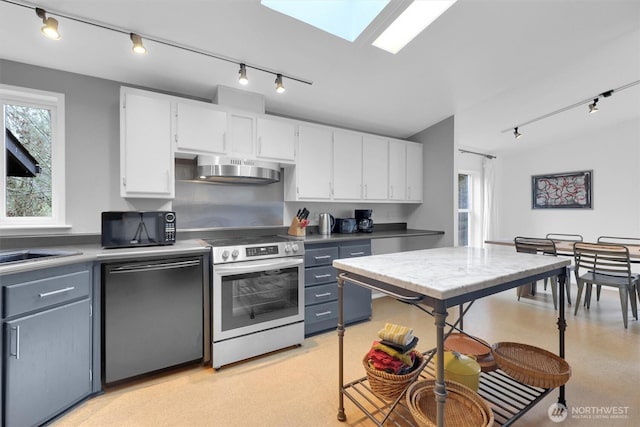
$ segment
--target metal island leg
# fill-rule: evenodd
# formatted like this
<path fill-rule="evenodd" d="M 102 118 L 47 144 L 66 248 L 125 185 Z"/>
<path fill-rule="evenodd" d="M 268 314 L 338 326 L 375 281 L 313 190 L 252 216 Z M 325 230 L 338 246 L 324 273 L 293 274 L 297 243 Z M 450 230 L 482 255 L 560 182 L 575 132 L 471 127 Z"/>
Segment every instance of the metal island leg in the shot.
<path fill-rule="evenodd" d="M 436 364 L 436 377 L 434 393 L 437 404 L 437 427 L 444 427 L 444 417 L 445 403 L 447 394 L 444 376 L 444 330 L 447 314 L 446 307 L 442 304 L 438 304 L 434 310 L 434 314 L 436 330 L 436 342 L 437 340 L 436 355 L 437 359 Z"/>
<path fill-rule="evenodd" d="M 338 351 L 339 367 L 338 371 L 339 379 L 338 383 L 339 387 L 339 406 L 337 416 L 338 421 L 346 421 L 346 415 L 344 409 L 344 403 L 343 386 L 344 382 L 343 367 L 343 351 L 344 329 L 343 306 L 344 278 L 339 277 L 337 278 L 338 288 L 338 323 L 337 327 L 338 339 Z"/>

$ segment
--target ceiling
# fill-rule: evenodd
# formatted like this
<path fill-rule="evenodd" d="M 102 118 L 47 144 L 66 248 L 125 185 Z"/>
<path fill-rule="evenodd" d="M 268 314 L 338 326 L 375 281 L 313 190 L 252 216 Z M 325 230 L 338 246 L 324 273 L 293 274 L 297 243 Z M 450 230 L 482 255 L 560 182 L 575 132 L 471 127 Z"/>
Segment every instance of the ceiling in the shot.
<path fill-rule="evenodd" d="M 581 132 L 590 132 L 628 120 L 640 120 L 640 84 L 600 100 L 600 113 L 587 115 L 587 104 L 519 128 L 525 136 L 516 143 L 511 132 L 513 127 L 609 90 L 640 80 L 640 0 L 460 0 L 395 56 L 370 45 L 387 23 L 409 4 L 409 0 L 394 0 L 361 36 L 352 43 L 278 13 L 261 5 L 259 0 L 53 0 L 24 3 L 19 0 L 0 0 L 0 58 L 69 71 L 205 99 L 213 99 L 217 84 L 264 94 L 267 112 L 399 138 L 408 137 L 454 114 L 456 118 L 456 137 L 459 145 L 489 153 L 556 141 Z M 147 56 L 132 55 L 129 36 L 60 17 L 56 13 L 97 22 L 159 40 L 163 40 L 312 81 L 312 86 L 285 78 L 286 93 L 276 94 L 273 75 L 248 69 L 250 84 L 244 88 L 237 83 L 238 65 L 146 40 Z M 10 3 L 41 6 L 60 21 L 61 41 L 50 41 L 38 32 L 42 24 L 32 9 Z"/>

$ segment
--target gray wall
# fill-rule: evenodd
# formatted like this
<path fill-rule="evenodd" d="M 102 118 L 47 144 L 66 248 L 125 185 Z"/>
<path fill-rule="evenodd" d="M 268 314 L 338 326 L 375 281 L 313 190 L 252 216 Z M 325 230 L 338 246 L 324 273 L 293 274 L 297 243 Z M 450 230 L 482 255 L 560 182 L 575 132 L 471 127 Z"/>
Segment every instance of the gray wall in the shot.
<path fill-rule="evenodd" d="M 72 225 L 72 232 L 76 233 L 97 232 L 100 227 L 100 211 L 112 209 L 127 209 L 127 203 L 119 197 L 118 176 L 111 171 L 119 171 L 119 91 L 120 83 L 92 77 L 23 64 L 0 59 L 0 83 L 5 84 L 61 93 L 65 94 L 66 130 L 66 211 L 67 223 Z"/>
<path fill-rule="evenodd" d="M 455 146 L 454 117 L 452 116 L 432 126 L 409 138 L 411 140 L 423 143 L 423 202 L 410 214 L 407 222 L 410 228 L 440 230 L 446 231 L 443 236 L 419 239 L 407 243 L 418 248 L 425 245 L 424 239 L 428 239 L 427 245 L 432 247 L 449 246 L 454 246 L 454 196 L 458 194 L 455 185 Z"/>

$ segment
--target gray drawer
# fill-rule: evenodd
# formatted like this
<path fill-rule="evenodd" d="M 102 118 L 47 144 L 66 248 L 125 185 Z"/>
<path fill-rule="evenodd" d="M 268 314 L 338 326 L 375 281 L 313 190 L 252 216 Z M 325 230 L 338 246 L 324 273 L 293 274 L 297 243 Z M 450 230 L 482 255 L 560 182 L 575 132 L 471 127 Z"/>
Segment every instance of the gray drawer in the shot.
<path fill-rule="evenodd" d="M 305 288 L 305 305 L 307 306 L 332 301 L 336 301 L 338 297 L 338 290 L 337 283 L 332 283 L 328 284 L 321 285 Z"/>
<path fill-rule="evenodd" d="M 305 249 L 305 267 L 310 267 L 324 265 L 331 265 L 334 259 L 338 259 L 338 246 L 332 247 L 313 249 Z"/>
<path fill-rule="evenodd" d="M 59 275 L 7 286 L 4 289 L 4 316 L 9 317 L 59 304 L 89 295 L 90 289 L 90 272 L 87 270 L 67 274 Z"/>
<path fill-rule="evenodd" d="M 336 270 L 331 266 L 322 266 L 320 267 L 313 267 L 305 269 L 305 286 L 311 286 L 324 283 L 336 282 Z"/>
<path fill-rule="evenodd" d="M 341 246 L 339 249 L 339 256 L 342 260 L 342 258 L 350 258 L 363 256 L 367 256 L 371 255 L 371 244 L 363 244 L 365 245 Z"/>
<path fill-rule="evenodd" d="M 305 335 L 337 328 L 338 316 L 338 301 L 307 307 L 305 309 Z"/>

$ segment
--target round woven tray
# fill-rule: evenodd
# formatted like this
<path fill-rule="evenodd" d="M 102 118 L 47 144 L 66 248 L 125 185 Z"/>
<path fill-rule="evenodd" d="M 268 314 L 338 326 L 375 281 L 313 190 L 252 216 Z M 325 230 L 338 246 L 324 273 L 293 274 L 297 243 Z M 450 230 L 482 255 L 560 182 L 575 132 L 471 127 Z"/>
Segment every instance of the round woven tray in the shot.
<path fill-rule="evenodd" d="M 494 344 L 492 348 L 492 354 L 499 367 L 507 374 L 520 382 L 531 386 L 543 388 L 554 388 L 565 384 L 569 379 L 571 375 L 571 369 L 569 365 L 565 360 L 546 350 L 525 344 L 509 342 L 500 342 Z"/>
<path fill-rule="evenodd" d="M 444 342 L 444 346 L 445 350 L 455 351 L 459 353 L 471 356 L 475 356 L 478 359 L 491 353 L 491 346 L 483 340 L 479 339 L 477 340 L 461 333 L 451 333 Z"/>
<path fill-rule="evenodd" d="M 444 416 L 445 426 L 454 427 L 479 427 L 492 426 L 494 421 L 493 412 L 487 403 L 477 393 L 465 386 L 453 381 L 445 381 L 447 394 L 444 410 Z M 435 399 L 435 379 L 417 381 L 411 385 L 406 394 L 406 403 L 417 424 L 422 427 L 435 427 L 437 423 L 437 403 Z"/>
<path fill-rule="evenodd" d="M 416 357 L 419 361 L 416 369 L 404 375 L 397 375 L 378 370 L 369 366 L 366 353 L 362 362 L 367 374 L 371 389 L 377 394 L 388 399 L 395 400 L 405 391 L 418 372 L 422 371 L 426 363 L 424 356 L 420 353 L 416 351 Z"/>

